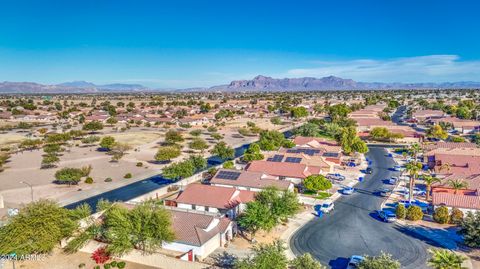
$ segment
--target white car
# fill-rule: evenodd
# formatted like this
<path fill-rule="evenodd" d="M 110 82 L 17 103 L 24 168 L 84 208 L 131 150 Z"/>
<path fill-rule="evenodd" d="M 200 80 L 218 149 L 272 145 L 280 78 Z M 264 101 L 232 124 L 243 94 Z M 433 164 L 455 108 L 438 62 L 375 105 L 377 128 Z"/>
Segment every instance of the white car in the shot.
<path fill-rule="evenodd" d="M 364 260 L 366 259 L 362 256 L 356 255 L 354 255 L 350 257 L 347 267 L 347 269 L 352 269 L 357 268 L 360 263 Z"/>
<path fill-rule="evenodd" d="M 342 193 L 345 195 L 348 195 L 353 194 L 354 190 L 354 188 L 347 186 L 346 187 L 342 189 Z"/>
<path fill-rule="evenodd" d="M 395 165 L 393 168 L 394 171 L 404 171 L 405 169 L 405 168 L 399 165 Z"/>
<path fill-rule="evenodd" d="M 333 209 L 334 211 L 334 204 L 332 200 L 328 199 L 324 201 L 321 205 L 321 206 L 320 210 L 324 213 L 330 213 Z"/>
<path fill-rule="evenodd" d="M 398 181 L 399 179 L 396 177 L 390 177 L 392 178 L 388 179 L 388 183 L 392 185 L 395 185 Z"/>

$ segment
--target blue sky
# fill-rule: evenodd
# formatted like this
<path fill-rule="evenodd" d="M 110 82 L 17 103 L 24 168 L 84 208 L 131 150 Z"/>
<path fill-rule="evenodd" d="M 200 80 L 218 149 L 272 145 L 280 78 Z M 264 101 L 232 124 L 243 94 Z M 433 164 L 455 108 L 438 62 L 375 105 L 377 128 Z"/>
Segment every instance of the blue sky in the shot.
<path fill-rule="evenodd" d="M 248 79 L 260 74 L 276 77 L 326 76 L 333 75 L 360 81 L 401 82 L 480 81 L 480 21 L 478 17 L 480 1 L 383 0 L 289 1 L 199 1 L 151 1 L 141 0 L 129 1 L 49 0 L 37 1 L 7 0 L 0 3 L 0 81 L 33 81 L 43 83 L 57 83 L 76 80 L 84 80 L 99 83 L 139 83 L 152 87 L 172 87 L 179 88 L 223 84 L 235 79 Z"/>

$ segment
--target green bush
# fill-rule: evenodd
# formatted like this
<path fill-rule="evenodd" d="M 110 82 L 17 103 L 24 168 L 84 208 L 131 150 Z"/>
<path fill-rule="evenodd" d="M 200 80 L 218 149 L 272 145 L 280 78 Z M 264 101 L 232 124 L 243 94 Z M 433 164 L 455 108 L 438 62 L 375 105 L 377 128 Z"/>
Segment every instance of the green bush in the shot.
<path fill-rule="evenodd" d="M 464 215 L 462 211 L 457 208 L 453 208 L 451 212 L 450 218 L 450 222 L 453 224 L 460 224 L 462 222 Z"/>
<path fill-rule="evenodd" d="M 94 181 L 92 177 L 88 177 L 85 179 L 85 183 L 89 184 L 93 184 Z"/>
<path fill-rule="evenodd" d="M 141 162 L 137 162 L 136 166 L 138 167 L 142 167 L 143 165 L 143 163 Z"/>
<path fill-rule="evenodd" d="M 437 223 L 444 224 L 448 223 L 450 218 L 448 208 L 444 206 L 439 206 L 441 207 L 436 208 L 434 214 L 433 213 L 433 218 Z"/>
<path fill-rule="evenodd" d="M 125 268 L 126 264 L 125 262 L 121 261 L 122 262 L 118 262 L 117 265 L 118 268 L 121 269 Z"/>
<path fill-rule="evenodd" d="M 111 267 L 111 265 L 109 264 L 104 264 L 103 268 L 104 266 L 104 269 L 110 269 Z"/>
<path fill-rule="evenodd" d="M 113 261 L 109 264 L 113 267 L 117 267 L 117 262 L 115 261 Z"/>
<path fill-rule="evenodd" d="M 109 177 L 105 179 L 104 182 L 112 182 L 112 178 Z"/>
<path fill-rule="evenodd" d="M 124 175 L 124 178 L 127 179 L 132 178 L 132 174 L 130 173 L 128 173 Z"/>
<path fill-rule="evenodd" d="M 423 219 L 423 213 L 420 207 L 418 206 L 410 206 L 407 210 L 406 219 L 412 221 L 417 221 Z"/>
<path fill-rule="evenodd" d="M 95 269 L 100 269 L 100 266 L 98 265 L 93 268 Z"/>
<path fill-rule="evenodd" d="M 399 204 L 396 208 L 396 213 L 395 211 L 397 219 L 405 219 L 406 215 L 406 209 L 404 205 L 403 204 Z"/>

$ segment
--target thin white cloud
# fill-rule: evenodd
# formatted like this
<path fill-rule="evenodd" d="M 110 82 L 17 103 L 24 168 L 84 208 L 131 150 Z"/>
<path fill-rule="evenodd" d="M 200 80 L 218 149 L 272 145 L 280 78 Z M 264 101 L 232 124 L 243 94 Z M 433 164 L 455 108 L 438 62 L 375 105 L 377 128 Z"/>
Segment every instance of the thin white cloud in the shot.
<path fill-rule="evenodd" d="M 457 81 L 480 81 L 480 61 L 476 60 L 466 61 L 462 61 L 458 55 L 429 55 L 415 57 L 397 58 L 382 60 L 364 59 L 340 61 L 314 61 L 309 63 L 315 67 L 309 68 L 299 68 L 288 70 L 286 76 L 291 77 L 302 77 L 306 76 L 321 77 L 333 75 L 344 78 L 350 78 L 358 81 L 373 82 L 434 82 Z"/>

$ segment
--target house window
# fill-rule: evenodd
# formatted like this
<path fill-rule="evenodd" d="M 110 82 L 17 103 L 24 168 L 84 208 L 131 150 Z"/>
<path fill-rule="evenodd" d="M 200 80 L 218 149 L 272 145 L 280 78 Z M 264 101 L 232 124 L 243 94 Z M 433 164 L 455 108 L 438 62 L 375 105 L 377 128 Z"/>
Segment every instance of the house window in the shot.
<path fill-rule="evenodd" d="M 192 209 L 195 210 L 196 210 L 196 205 L 192 205 Z"/>
<path fill-rule="evenodd" d="M 209 207 L 207 206 L 205 206 L 205 211 L 209 212 L 207 211 L 209 211 Z"/>

